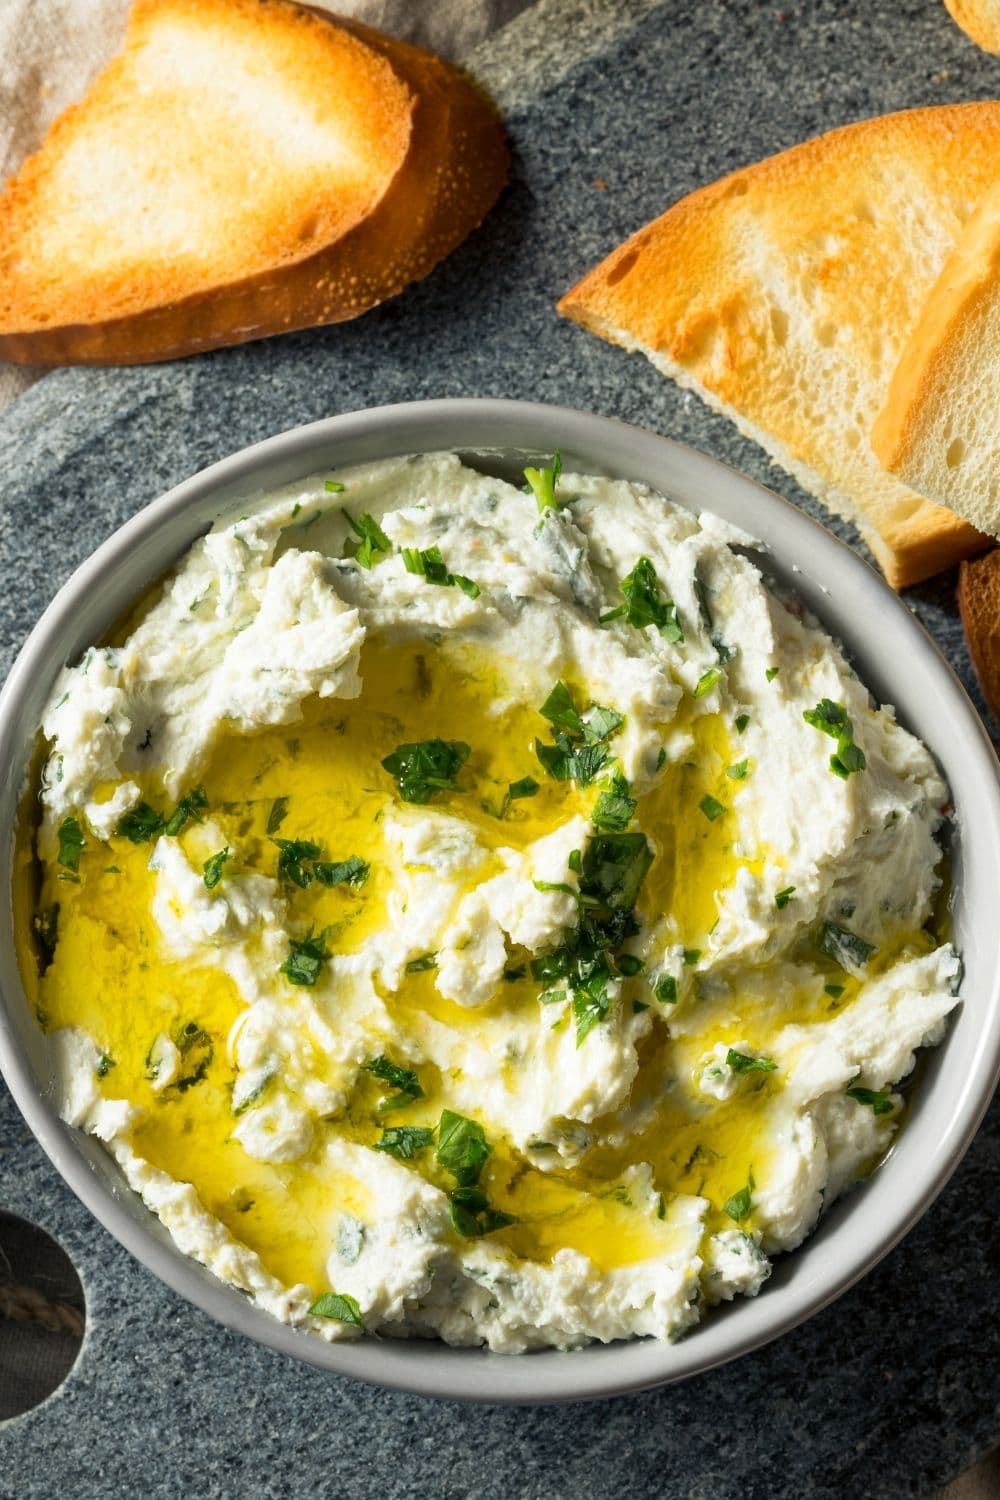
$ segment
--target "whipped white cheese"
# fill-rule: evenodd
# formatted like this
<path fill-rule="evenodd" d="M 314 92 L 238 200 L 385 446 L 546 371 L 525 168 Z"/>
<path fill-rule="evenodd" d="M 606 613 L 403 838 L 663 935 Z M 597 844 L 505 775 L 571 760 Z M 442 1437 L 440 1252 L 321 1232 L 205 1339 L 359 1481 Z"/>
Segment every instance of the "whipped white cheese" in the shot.
<path fill-rule="evenodd" d="M 569 474 L 527 492 L 435 453 L 317 476 L 247 504 L 196 544 L 121 645 L 96 647 L 61 675 L 44 718 L 37 1007 L 54 1045 L 67 1120 L 99 1136 L 183 1249 L 281 1317 L 326 1336 L 429 1335 L 503 1351 L 685 1332 L 709 1303 L 760 1290 L 774 1253 L 796 1248 L 827 1205 L 879 1161 L 904 1113 L 899 1085 L 955 1006 L 960 962 L 935 925 L 946 789 L 927 750 L 876 705 L 826 633 L 766 586 L 748 538 L 709 514 L 699 518 L 640 485 Z"/>

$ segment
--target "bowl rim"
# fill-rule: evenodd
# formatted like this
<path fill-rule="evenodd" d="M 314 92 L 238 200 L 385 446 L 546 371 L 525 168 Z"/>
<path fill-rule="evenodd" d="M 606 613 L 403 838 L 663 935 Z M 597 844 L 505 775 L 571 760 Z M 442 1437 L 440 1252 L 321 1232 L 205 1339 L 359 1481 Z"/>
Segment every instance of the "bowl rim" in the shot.
<path fill-rule="evenodd" d="M 704 508 L 740 523 L 763 542 L 770 568 L 791 583 L 826 629 L 847 644 L 852 661 L 868 653 L 849 650 L 854 626 L 868 614 L 879 630 L 879 648 L 861 675 L 881 703 L 899 701 L 883 688 L 901 685 L 921 716 L 923 697 L 941 712 L 941 735 L 922 734 L 942 763 L 962 753 L 972 785 L 952 788 L 970 882 L 985 879 L 990 848 L 1000 848 L 1000 767 L 979 716 L 937 646 L 881 577 L 835 535 L 789 502 L 727 465 L 669 438 L 617 420 L 565 407 L 490 398 L 450 398 L 369 408 L 289 429 L 211 464 L 146 505 L 107 538 L 61 586 L 25 642 L 0 693 L 0 759 L 7 807 L 16 806 L 27 769 L 18 739 L 26 704 L 40 679 L 49 683 L 66 657 L 71 625 L 93 593 L 112 581 L 133 599 L 155 574 L 134 578 L 135 561 L 184 519 L 200 518 L 170 555 L 179 557 L 205 528 L 205 518 L 226 513 L 236 492 L 254 498 L 285 481 L 260 475 L 279 471 L 299 478 L 323 469 L 434 449 L 524 457 L 561 447 L 568 458 L 580 454 L 588 471 L 645 482 L 690 509 Z M 12 818 L 0 866 L 5 897 L 0 918 L 0 1070 L 30 1128 L 68 1186 L 113 1236 L 168 1286 L 225 1325 L 271 1348 L 327 1370 L 394 1389 L 450 1399 L 520 1404 L 577 1401 L 625 1394 L 692 1376 L 759 1348 L 832 1303 L 892 1249 L 936 1198 L 964 1155 L 989 1103 L 1000 1072 L 1000 923 L 984 936 L 989 951 L 975 962 L 990 978 L 978 1008 L 984 1020 L 972 1046 L 971 1067 L 918 1114 L 925 1149 L 916 1159 L 916 1176 L 881 1192 L 892 1166 L 888 1157 L 872 1178 L 825 1214 L 807 1245 L 780 1261 L 781 1272 L 761 1297 L 711 1311 L 689 1337 L 675 1344 L 636 1340 L 587 1347 L 568 1355 L 552 1349 L 514 1357 L 420 1340 L 365 1339 L 330 1343 L 279 1322 L 176 1248 L 157 1220 L 124 1185 L 119 1169 L 98 1145 L 109 1170 L 95 1170 L 94 1142 L 62 1122 L 17 1033 L 13 1006 L 28 1009 L 11 944 Z M 858 1213 L 848 1252 L 810 1252 L 849 1228 L 852 1206 L 864 1195 L 889 1211 L 878 1225 Z M 918 1126 L 912 1118 L 889 1154 L 895 1158 Z M 948 1117 L 925 1129 L 935 1110 Z"/>

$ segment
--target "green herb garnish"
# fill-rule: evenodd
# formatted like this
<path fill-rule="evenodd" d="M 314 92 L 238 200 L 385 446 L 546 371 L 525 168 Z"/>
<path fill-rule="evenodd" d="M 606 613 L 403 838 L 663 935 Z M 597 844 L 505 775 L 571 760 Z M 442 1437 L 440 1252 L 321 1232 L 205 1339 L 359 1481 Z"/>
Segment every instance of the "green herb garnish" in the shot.
<path fill-rule="evenodd" d="M 539 512 L 543 515 L 547 509 L 557 509 L 562 502 L 556 497 L 556 488 L 562 472 L 562 461 L 560 449 L 553 452 L 551 466 L 546 468 L 529 467 L 524 469 L 524 476 L 535 496 Z"/>
<path fill-rule="evenodd" d="M 378 560 L 379 556 L 391 551 L 392 543 L 378 524 L 370 514 L 364 512 L 357 522 L 347 510 L 343 509 L 342 514 L 360 542 L 354 554 L 355 561 L 364 569 L 371 569 Z"/>
<path fill-rule="evenodd" d="M 821 950 L 842 968 L 849 973 L 858 968 L 863 968 L 876 950 L 876 946 L 867 942 L 847 929 L 831 922 L 825 922 L 822 927 L 819 944 Z"/>
<path fill-rule="evenodd" d="M 845 992 L 845 986 L 836 984 L 826 984 L 824 987 L 824 993 L 835 999 L 839 999 Z"/>
<path fill-rule="evenodd" d="M 310 1315 L 336 1320 L 360 1328 L 364 1327 L 358 1302 L 351 1295 L 326 1292 L 314 1301 L 308 1309 Z"/>
<path fill-rule="evenodd" d="M 775 906 L 779 909 L 783 909 L 788 905 L 796 890 L 795 886 L 790 886 L 777 892 L 775 896 Z"/>
<path fill-rule="evenodd" d="M 702 950 L 697 948 L 685 948 L 682 953 L 683 963 L 688 966 L 696 965 L 702 955 Z"/>
<path fill-rule="evenodd" d="M 274 800 L 267 819 L 266 832 L 268 836 L 273 835 L 281 825 L 287 815 L 289 800 L 288 796 L 280 796 Z"/>
<path fill-rule="evenodd" d="M 313 874 L 320 883 L 327 887 L 345 884 L 357 889 L 364 885 L 370 873 L 370 864 L 355 854 L 342 861 L 316 861 L 313 866 Z"/>
<path fill-rule="evenodd" d="M 436 545 L 426 549 L 402 548 L 401 553 L 405 568 L 409 573 L 423 576 L 428 583 L 443 586 L 456 586 L 471 599 L 479 597 L 481 590 L 474 581 L 465 576 L 451 573 L 445 564 L 440 550 Z"/>
<path fill-rule="evenodd" d="M 635 812 L 638 801 L 630 796 L 629 783 L 620 771 L 616 770 L 608 787 L 602 791 L 591 814 L 591 821 L 595 827 L 612 831 L 624 832 Z"/>
<path fill-rule="evenodd" d="M 292 984 L 299 986 L 314 986 L 324 965 L 329 959 L 331 955 L 324 942 L 324 934 L 308 935 L 302 940 L 289 939 L 290 952 L 279 970 Z"/>
<path fill-rule="evenodd" d="M 158 836 L 165 828 L 164 818 L 144 800 L 124 814 L 115 831 L 120 836 L 125 837 L 135 845 L 150 841 Z"/>
<path fill-rule="evenodd" d="M 201 813 L 208 805 L 208 798 L 203 788 L 196 788 L 181 799 L 174 811 L 166 821 L 163 830 L 166 835 L 176 837 L 183 829 L 189 821 L 202 822 Z"/>
<path fill-rule="evenodd" d="M 95 1069 L 97 1077 L 103 1079 L 116 1065 L 115 1060 L 108 1054 L 102 1052 Z"/>
<path fill-rule="evenodd" d="M 657 980 L 654 992 L 658 1002 L 669 1004 L 675 1004 L 678 998 L 677 981 L 673 976 L 663 975 Z"/>
<path fill-rule="evenodd" d="M 483 1128 L 479 1123 L 446 1108 L 442 1113 L 438 1128 L 438 1144 L 436 1156 L 437 1163 L 454 1176 L 461 1187 L 471 1187 L 477 1184 L 492 1149 L 486 1140 Z"/>
<path fill-rule="evenodd" d="M 68 815 L 61 823 L 58 830 L 58 863 L 75 874 L 78 870 L 81 853 L 86 843 L 78 818 Z"/>
<path fill-rule="evenodd" d="M 860 1086 L 853 1086 L 846 1089 L 846 1095 L 860 1104 L 871 1108 L 876 1116 L 883 1115 L 892 1112 L 894 1106 L 889 1091 L 876 1091 Z"/>
<path fill-rule="evenodd" d="M 726 1063 L 733 1073 L 739 1074 L 753 1072 L 768 1072 L 777 1070 L 777 1063 L 767 1057 L 757 1057 L 729 1048 L 726 1058 Z"/>
<path fill-rule="evenodd" d="M 200 1082 L 206 1075 L 214 1056 L 214 1046 L 208 1034 L 197 1022 L 184 1023 L 174 1032 L 173 1040 L 183 1060 L 185 1071 L 170 1086 L 179 1093 L 183 1093 Z"/>
<path fill-rule="evenodd" d="M 398 1092 L 382 1098 L 378 1106 L 379 1112 L 384 1113 L 406 1107 L 422 1096 L 424 1092 L 415 1071 L 394 1063 L 383 1054 L 363 1064 L 364 1069 Z"/>
<path fill-rule="evenodd" d="M 258 1104 L 277 1076 L 276 1072 L 272 1071 L 265 1074 L 260 1080 L 233 1108 L 233 1116 L 240 1117 Z"/>
<path fill-rule="evenodd" d="M 750 722 L 750 714 L 743 713 L 738 716 L 735 721 L 735 727 L 738 734 L 742 735 Z"/>
<path fill-rule="evenodd" d="M 405 973 L 415 973 L 433 970 L 437 967 L 437 952 L 428 952 L 409 961 L 405 967 Z"/>
<path fill-rule="evenodd" d="M 699 808 L 708 820 L 714 822 L 727 811 L 726 806 L 710 795 L 706 795 L 699 801 Z"/>
<path fill-rule="evenodd" d="M 620 729 L 625 717 L 609 707 L 593 704 L 581 715 L 568 688 L 561 680 L 557 682 L 538 712 L 554 726 L 554 743 L 549 746 L 536 738 L 535 750 L 541 764 L 555 780 L 575 779 L 580 787 L 590 784 L 611 759 L 605 742 Z"/>
<path fill-rule="evenodd" d="M 738 1223 L 748 1218 L 752 1210 L 752 1201 L 753 1181 L 752 1176 L 747 1185 L 729 1198 L 723 1205 L 723 1212 Z"/>
<path fill-rule="evenodd" d="M 540 791 L 540 784 L 532 777 L 529 776 L 509 784 L 502 806 L 500 816 L 505 818 L 512 801 L 533 797 Z"/>
<path fill-rule="evenodd" d="M 327 479 L 324 483 L 325 490 L 330 493 L 343 493 L 345 489 L 344 483 L 331 479 Z"/>
<path fill-rule="evenodd" d="M 706 695 L 721 681 L 723 674 L 720 667 L 711 667 L 704 672 L 699 679 L 693 691 L 694 698 L 699 699 Z"/>
<path fill-rule="evenodd" d="M 683 643 L 684 635 L 674 601 L 662 598 L 659 582 L 653 565 L 648 557 L 641 556 L 632 570 L 620 583 L 620 589 L 626 603 L 601 615 L 600 624 L 624 617 L 627 623 L 638 628 L 653 625 L 670 641 L 676 644 Z"/>
<path fill-rule="evenodd" d="M 470 754 L 470 746 L 463 742 L 433 739 L 428 741 L 404 743 L 380 762 L 383 768 L 395 778 L 404 801 L 420 804 L 428 803 L 437 792 L 462 790 L 455 780 L 455 776 Z"/>
<path fill-rule="evenodd" d="M 403 1160 L 409 1160 L 432 1143 L 434 1133 L 432 1128 L 421 1126 L 395 1126 L 384 1129 L 381 1137 L 375 1144 L 375 1149 L 386 1153 Z"/>
<path fill-rule="evenodd" d="M 279 880 L 289 882 L 303 889 L 307 889 L 315 876 L 309 865 L 322 853 L 321 846 L 309 840 L 289 840 L 276 838 L 272 840 L 279 850 L 277 873 Z"/>
<path fill-rule="evenodd" d="M 458 1234 L 465 1238 L 478 1238 L 517 1222 L 517 1217 L 492 1208 L 486 1196 L 479 1188 L 472 1186 L 457 1186 L 450 1195 L 449 1203 L 452 1226 Z"/>
<path fill-rule="evenodd" d="M 231 852 L 228 846 L 209 857 L 203 864 L 203 878 L 205 886 L 209 889 L 215 888 L 222 879 L 224 865 L 231 857 Z"/>
<path fill-rule="evenodd" d="M 741 781 L 747 779 L 749 765 L 749 761 L 746 759 L 727 767 L 726 774 L 728 778 L 737 781 Z"/>
<path fill-rule="evenodd" d="M 765 672 L 765 678 L 770 684 L 779 674 L 780 668 L 778 667 L 767 668 Z"/>
<path fill-rule="evenodd" d="M 864 769 L 866 765 L 866 758 L 863 751 L 854 743 L 852 722 L 843 705 L 824 697 L 814 709 L 804 711 L 803 718 L 813 727 L 837 740 L 837 748 L 829 762 L 831 771 L 843 779 Z"/>

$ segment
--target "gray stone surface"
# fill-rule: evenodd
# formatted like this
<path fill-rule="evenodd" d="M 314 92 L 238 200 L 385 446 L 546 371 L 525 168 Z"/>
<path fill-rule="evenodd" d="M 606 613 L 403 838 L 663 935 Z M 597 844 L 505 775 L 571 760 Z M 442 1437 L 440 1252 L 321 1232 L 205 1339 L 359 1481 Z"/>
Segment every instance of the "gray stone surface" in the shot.
<path fill-rule="evenodd" d="M 486 225 L 426 282 L 356 323 L 150 369 L 57 372 L 26 394 L 0 422 L 1 655 L 6 666 L 39 610 L 71 570 L 112 527 L 175 480 L 255 439 L 318 416 L 383 402 L 441 395 L 506 395 L 567 403 L 640 422 L 719 455 L 821 513 L 751 445 L 648 367 L 557 319 L 552 299 L 623 236 L 687 189 L 829 126 L 892 108 L 993 95 L 1000 86 L 1000 64 L 975 51 L 949 20 L 940 0 L 694 0 L 664 4 L 545 0 L 481 52 L 477 66 L 506 105 L 516 161 L 511 185 Z M 0 1201 L 43 1222 L 70 1251 L 86 1284 L 89 1320 L 85 1350 L 67 1383 L 51 1401 L 0 1431 L 0 1497 L 181 1496 L 515 1497 L 519 1500 L 602 1497 L 891 1497 L 925 1495 L 1000 1438 L 1000 1334 L 993 1307 L 1000 1271 L 994 1208 L 1000 1194 L 1000 1114 L 995 1107 L 950 1186 L 906 1241 L 848 1296 L 768 1349 L 682 1386 L 596 1406 L 555 1409 L 466 1408 L 384 1393 L 305 1368 L 227 1333 L 158 1284 L 93 1221 L 54 1174 L 6 1095 L 0 1094 Z M 912 591 L 913 606 L 976 697 L 957 622 L 952 576 Z"/>

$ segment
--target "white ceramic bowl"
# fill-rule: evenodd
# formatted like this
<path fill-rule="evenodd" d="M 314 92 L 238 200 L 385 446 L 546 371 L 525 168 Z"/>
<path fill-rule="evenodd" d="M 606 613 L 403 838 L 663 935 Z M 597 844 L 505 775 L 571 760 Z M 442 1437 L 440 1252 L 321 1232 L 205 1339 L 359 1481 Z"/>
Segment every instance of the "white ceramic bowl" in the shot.
<path fill-rule="evenodd" d="M 336 417 L 279 435 L 210 467 L 151 504 L 113 535 L 68 581 L 35 627 L 0 694 L 0 816 L 5 832 L 0 878 L 7 896 L 0 913 L 0 1067 L 26 1119 L 62 1176 L 102 1223 L 157 1276 L 221 1322 L 271 1347 L 329 1370 L 389 1386 L 452 1399 L 540 1402 L 608 1396 L 680 1379 L 747 1352 L 793 1327 L 832 1301 L 891 1249 L 939 1193 L 967 1148 L 993 1092 L 1000 1063 L 1000 925 L 996 911 L 996 872 L 1000 841 L 1000 784 L 996 759 L 979 719 L 953 674 L 909 611 L 874 572 L 833 535 L 777 496 L 702 454 L 634 427 L 572 410 L 506 401 L 443 400 L 382 408 Z M 420 451 L 453 449 L 472 462 L 508 476 L 559 446 L 567 468 L 642 481 L 693 510 L 711 509 L 757 536 L 769 554 L 768 566 L 844 644 L 863 681 L 931 748 L 949 781 L 958 817 L 953 852 L 955 939 L 964 959 L 963 1001 L 951 1018 L 947 1041 L 929 1056 L 916 1086 L 910 1116 L 887 1160 L 870 1179 L 833 1207 L 807 1245 L 781 1260 L 759 1297 L 714 1310 L 690 1336 L 674 1345 L 647 1340 L 516 1356 L 454 1349 L 432 1342 L 364 1339 L 335 1345 L 280 1324 L 180 1252 L 96 1141 L 64 1126 L 58 1117 L 44 1041 L 27 1004 L 15 962 L 10 895 L 14 818 L 44 704 L 59 666 L 76 657 L 221 514 L 239 501 L 318 470 Z"/>

